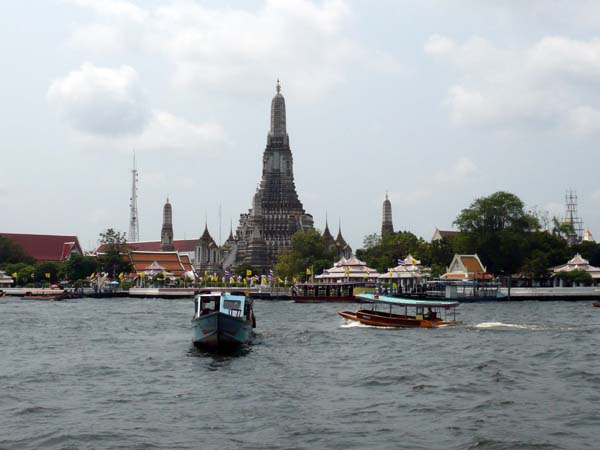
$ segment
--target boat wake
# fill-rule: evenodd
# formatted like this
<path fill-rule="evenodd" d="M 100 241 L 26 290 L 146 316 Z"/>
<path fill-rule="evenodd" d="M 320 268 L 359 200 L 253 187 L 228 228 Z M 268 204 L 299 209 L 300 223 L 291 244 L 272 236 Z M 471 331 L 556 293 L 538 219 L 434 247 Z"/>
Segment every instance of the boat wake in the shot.
<path fill-rule="evenodd" d="M 476 325 L 475 326 L 476 329 L 514 329 L 537 330 L 541 330 L 544 328 L 538 325 L 520 324 L 515 324 L 499 322 L 484 322 Z"/>
<path fill-rule="evenodd" d="M 363 328 L 384 329 L 398 329 L 398 327 L 390 327 L 376 326 L 368 325 L 355 321 L 350 321 L 350 320 L 343 323 L 340 326 L 340 328 Z"/>

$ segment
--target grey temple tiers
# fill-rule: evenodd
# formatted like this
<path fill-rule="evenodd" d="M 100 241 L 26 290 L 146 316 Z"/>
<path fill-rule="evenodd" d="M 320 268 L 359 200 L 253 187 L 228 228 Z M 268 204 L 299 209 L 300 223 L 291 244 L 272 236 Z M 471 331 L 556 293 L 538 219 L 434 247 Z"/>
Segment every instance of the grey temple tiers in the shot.
<path fill-rule="evenodd" d="M 173 240 L 172 207 L 168 200 L 163 209 L 163 226 L 161 234 L 161 250 L 174 249 L 179 252 L 187 253 L 197 272 L 202 276 L 207 273 L 225 274 L 245 263 L 251 264 L 255 274 L 264 273 L 275 265 L 279 252 L 291 246 L 293 233 L 300 230 L 305 231 L 314 229 L 312 215 L 306 213 L 296 191 L 293 173 L 293 158 L 289 144 L 289 137 L 286 130 L 286 115 L 285 103 L 278 80 L 275 94 L 271 104 L 271 123 L 262 160 L 262 179 L 253 197 L 251 209 L 246 213 L 241 214 L 239 224 L 235 233 L 231 230 L 228 239 L 220 246 L 213 239 L 206 224 L 200 238 L 196 240 Z M 336 259 L 352 257 L 352 249 L 343 238 L 340 227 L 336 239 L 331 234 L 326 220 L 323 236 L 328 246 L 334 251 Z"/>
<path fill-rule="evenodd" d="M 296 191 L 293 172 L 293 159 L 286 127 L 286 115 L 285 100 L 281 92 L 281 87 L 278 80 L 275 94 L 271 103 L 271 122 L 262 161 L 262 177 L 252 202 L 252 208 L 246 213 L 240 215 L 240 221 L 233 240 L 229 239 L 226 243 L 228 250 L 223 261 L 223 268 L 249 263 L 256 269 L 267 269 L 275 264 L 277 255 L 281 250 L 290 247 L 292 235 L 299 230 L 305 231 L 313 229 L 313 216 L 306 213 Z"/>

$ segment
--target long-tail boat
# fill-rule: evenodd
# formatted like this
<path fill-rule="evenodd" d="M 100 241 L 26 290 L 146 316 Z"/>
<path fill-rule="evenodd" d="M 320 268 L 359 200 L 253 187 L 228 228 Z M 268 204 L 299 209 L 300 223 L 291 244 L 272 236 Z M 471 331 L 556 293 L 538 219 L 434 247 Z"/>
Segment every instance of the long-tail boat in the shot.
<path fill-rule="evenodd" d="M 463 323 L 456 320 L 456 313 L 455 309 L 460 303 L 451 301 L 423 300 L 417 300 L 398 298 L 375 294 L 365 294 L 356 296 L 372 304 L 372 309 L 360 309 L 356 311 L 341 311 L 337 313 L 348 320 L 358 322 L 365 325 L 384 327 L 419 328 L 435 328 L 443 326 L 456 325 Z M 400 313 L 392 312 L 393 308 L 400 309 Z M 452 317 L 448 318 L 448 312 L 452 312 Z"/>
<path fill-rule="evenodd" d="M 232 350 L 244 344 L 249 343 L 252 337 L 252 328 L 257 327 L 253 309 L 253 302 L 248 296 L 217 292 L 208 294 L 199 294 L 194 301 L 194 316 L 192 320 L 193 334 L 192 341 L 195 347 L 213 351 Z"/>
<path fill-rule="evenodd" d="M 36 294 L 30 292 L 26 293 L 22 298 L 22 300 L 52 301 L 60 301 L 68 299 L 73 298 L 70 293 L 60 290 L 61 291 L 34 293 Z"/>

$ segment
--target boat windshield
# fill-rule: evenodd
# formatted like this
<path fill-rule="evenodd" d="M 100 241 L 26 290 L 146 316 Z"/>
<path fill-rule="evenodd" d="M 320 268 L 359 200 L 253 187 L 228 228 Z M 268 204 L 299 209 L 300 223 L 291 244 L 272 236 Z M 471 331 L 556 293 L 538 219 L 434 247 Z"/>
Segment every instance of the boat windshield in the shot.
<path fill-rule="evenodd" d="M 223 294 L 220 308 L 220 312 L 236 317 L 240 317 L 243 315 L 245 303 L 245 297 L 243 296 L 227 294 Z"/>
<path fill-rule="evenodd" d="M 202 295 L 197 298 L 195 302 L 196 310 L 196 316 L 206 315 L 212 312 L 218 311 L 219 307 L 219 300 L 220 296 L 216 295 Z"/>

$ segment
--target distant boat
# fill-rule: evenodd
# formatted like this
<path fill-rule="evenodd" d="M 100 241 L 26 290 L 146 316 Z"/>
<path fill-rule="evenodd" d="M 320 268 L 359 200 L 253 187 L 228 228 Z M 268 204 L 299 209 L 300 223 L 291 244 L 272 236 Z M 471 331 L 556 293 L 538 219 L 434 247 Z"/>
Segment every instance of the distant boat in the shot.
<path fill-rule="evenodd" d="M 196 347 L 214 351 L 231 350 L 250 342 L 252 337 L 252 329 L 256 327 L 256 322 L 251 298 L 241 295 L 235 295 L 228 293 L 212 293 L 197 295 L 194 301 L 194 316 L 192 320 L 193 336 L 192 342 Z"/>
<path fill-rule="evenodd" d="M 60 291 L 55 293 L 47 293 L 37 294 L 27 293 L 21 298 L 24 300 L 53 301 L 61 301 L 67 299 L 72 298 L 71 293 Z"/>
<path fill-rule="evenodd" d="M 374 294 L 360 294 L 358 298 L 372 303 L 372 309 L 362 309 L 355 311 L 340 311 L 338 314 L 348 320 L 358 322 L 365 325 L 384 327 L 419 328 L 436 328 L 441 326 L 456 325 L 463 323 L 456 320 L 455 309 L 460 303 L 449 301 L 421 300 L 404 299 Z M 404 314 L 392 313 L 392 307 L 404 309 Z M 389 306 L 389 311 L 375 309 L 382 305 Z M 449 310 L 453 313 L 452 318 L 448 318 Z"/>
<path fill-rule="evenodd" d="M 293 286 L 291 298 L 295 303 L 342 303 L 346 302 L 353 303 L 362 301 L 356 295 L 367 292 L 374 292 L 374 287 L 373 283 L 357 282 L 347 282 L 345 283 L 303 283 Z"/>
<path fill-rule="evenodd" d="M 592 304 L 594 305 L 592 306 L 596 307 L 600 307 L 600 302 L 596 302 Z"/>

